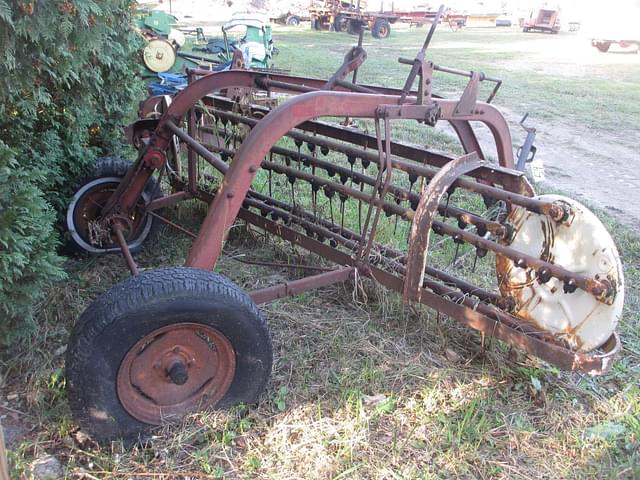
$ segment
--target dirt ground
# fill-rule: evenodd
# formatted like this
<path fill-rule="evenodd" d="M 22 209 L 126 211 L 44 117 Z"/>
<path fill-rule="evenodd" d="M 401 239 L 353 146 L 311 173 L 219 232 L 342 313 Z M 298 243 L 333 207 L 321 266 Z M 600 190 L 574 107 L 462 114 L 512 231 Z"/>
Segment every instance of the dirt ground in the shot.
<path fill-rule="evenodd" d="M 520 144 L 525 132 L 517 126 L 523 114 L 528 111 L 532 114 L 526 124 L 537 129 L 536 143 L 538 160 L 542 162 L 545 173 L 542 188 L 560 191 L 594 207 L 604 209 L 636 231 L 640 222 L 640 127 L 637 123 L 640 107 L 636 100 L 640 86 L 640 53 L 632 49 L 625 51 L 612 47 L 610 52 L 605 54 L 589 47 L 589 38 L 580 34 L 561 34 L 557 36 L 532 34 L 509 44 L 490 45 L 482 48 L 484 55 L 492 50 L 499 56 L 517 53 L 516 57 L 506 61 L 497 61 L 493 71 L 500 77 L 516 71 L 522 76 L 531 75 L 531 83 L 538 89 L 537 75 L 548 75 L 550 83 L 555 78 L 582 83 L 597 71 L 600 82 L 605 79 L 616 96 L 623 97 L 628 94 L 632 115 L 617 114 L 615 105 L 609 105 L 611 91 L 606 89 L 598 93 L 601 98 L 588 123 L 575 115 L 571 101 L 555 105 L 557 89 L 535 102 L 508 98 L 506 102 L 499 93 L 495 103 L 509 122 L 515 146 Z M 478 45 L 472 36 L 470 42 L 449 43 L 441 48 L 462 48 L 477 49 Z M 518 78 L 520 85 L 506 85 L 502 88 L 528 88 L 528 78 Z M 490 131 L 479 131 L 482 144 L 489 145 Z M 600 117 L 613 116 L 615 125 L 601 125 Z M 545 118 L 538 114 L 539 106 L 547 102 Z M 576 100 L 585 95 L 578 87 L 575 92 Z"/>
<path fill-rule="evenodd" d="M 533 100 L 524 93 L 521 101 L 513 93 L 505 99 L 500 92 L 495 103 L 509 121 L 515 145 L 520 145 L 525 133 L 517 126 L 524 113 L 529 111 L 531 115 L 527 124 L 537 129 L 536 145 L 538 158 L 544 166 L 545 176 L 542 188 L 560 191 L 594 207 L 603 209 L 637 231 L 640 220 L 640 127 L 637 123 L 640 113 L 640 105 L 637 100 L 640 89 L 640 53 L 631 49 L 627 52 L 613 46 L 609 53 L 601 53 L 589 46 L 590 40 L 584 33 L 555 35 L 513 33 L 515 41 L 479 47 L 474 35 L 479 30 L 464 32 L 471 41 L 466 47 L 477 51 L 480 58 L 492 51 L 497 55 L 493 73 L 511 82 L 506 84 L 503 89 L 537 89 L 540 97 Z M 592 95 L 599 98 L 590 101 L 598 107 L 582 113 L 580 102 Z M 627 99 L 631 115 L 617 111 L 619 106 L 612 97 Z M 568 82 L 575 81 L 576 89 L 570 93 L 562 89 L 572 87 L 569 83 L 555 86 L 554 79 Z M 464 47 L 449 43 L 442 48 Z"/>
<path fill-rule="evenodd" d="M 544 179 L 539 182 L 542 189 L 559 191 L 588 205 L 604 210 L 631 228 L 638 231 L 640 222 L 640 152 L 638 148 L 640 140 L 640 132 L 636 125 L 631 125 L 631 130 L 625 133 L 594 132 L 588 128 L 575 125 L 567 125 L 560 119 L 542 122 L 527 122 L 527 125 L 536 126 L 536 136 L 537 160 L 542 162 L 544 169 Z M 522 117 L 505 107 L 499 107 L 512 127 L 512 133 L 519 138 L 523 133 L 513 128 Z M 491 135 L 488 130 L 479 130 L 479 137 L 483 145 L 490 145 Z"/>

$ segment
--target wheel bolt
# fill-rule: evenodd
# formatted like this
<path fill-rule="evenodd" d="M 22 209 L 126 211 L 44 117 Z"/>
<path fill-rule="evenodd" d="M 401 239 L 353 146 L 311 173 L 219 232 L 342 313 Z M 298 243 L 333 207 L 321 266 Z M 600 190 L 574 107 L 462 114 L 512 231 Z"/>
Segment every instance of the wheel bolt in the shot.
<path fill-rule="evenodd" d="M 186 367 L 183 362 L 178 361 L 173 363 L 167 371 L 167 373 L 172 382 L 177 385 L 182 385 L 186 383 L 188 379 L 188 372 Z"/>

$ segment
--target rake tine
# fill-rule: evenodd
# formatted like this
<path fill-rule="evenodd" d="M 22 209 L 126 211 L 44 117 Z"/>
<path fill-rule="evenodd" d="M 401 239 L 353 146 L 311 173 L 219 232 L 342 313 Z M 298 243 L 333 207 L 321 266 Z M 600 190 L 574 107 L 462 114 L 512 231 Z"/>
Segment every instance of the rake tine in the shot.
<path fill-rule="evenodd" d="M 442 215 L 444 220 L 445 219 L 447 218 L 447 213 L 449 205 L 450 199 L 450 194 L 451 193 L 447 192 L 447 196 L 445 208 Z"/>
<path fill-rule="evenodd" d="M 360 200 L 358 200 L 358 218 L 359 230 L 362 234 L 362 204 Z M 363 192 L 363 183 L 361 183 L 360 186 L 360 192 Z"/>
<path fill-rule="evenodd" d="M 317 218 L 317 196 L 315 190 L 314 192 L 313 184 L 312 186 L 312 190 L 311 194 L 312 204 L 314 219 Z"/>
<path fill-rule="evenodd" d="M 329 197 L 329 201 L 330 219 L 333 226 L 334 223 L 333 211 L 332 202 L 332 197 Z"/>
<path fill-rule="evenodd" d="M 456 248 L 453 261 L 452 261 L 451 265 L 455 265 L 455 263 L 458 257 L 460 244 L 456 242 Z"/>

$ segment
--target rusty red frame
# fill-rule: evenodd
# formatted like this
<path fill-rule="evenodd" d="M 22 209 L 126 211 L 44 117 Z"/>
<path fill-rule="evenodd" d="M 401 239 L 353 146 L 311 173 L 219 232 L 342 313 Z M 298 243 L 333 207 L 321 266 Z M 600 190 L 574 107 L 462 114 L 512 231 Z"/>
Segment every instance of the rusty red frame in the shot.
<path fill-rule="evenodd" d="M 486 334 L 493 335 L 566 369 L 595 373 L 607 371 L 620 347 L 618 336 L 614 334 L 603 348 L 605 353 L 589 355 L 575 352 L 519 328 L 517 319 L 497 308 L 472 306 L 464 299 L 460 303 L 447 299 L 457 294 L 440 285 L 430 284 L 431 292 L 423 287 L 426 258 L 429 232 L 441 196 L 454 182 L 463 182 L 461 175 L 487 166 L 470 122 L 481 122 L 489 128 L 495 141 L 500 167 L 512 168 L 514 163 L 510 132 L 503 115 L 491 104 L 477 102 L 472 110 L 461 114 L 456 112 L 459 101 L 433 98 L 433 106 L 415 105 L 415 97 L 408 97 L 403 105 L 400 90 L 362 85 L 356 93 L 343 82 L 333 82 L 335 90 L 327 91 L 325 81 L 279 74 L 236 70 L 201 76 L 176 95 L 160 119 L 147 145 L 143 148 L 139 157 L 105 207 L 103 213 L 126 212 L 134 205 L 153 172 L 164 167 L 173 136 L 177 135 L 187 142 L 193 140 L 177 126 L 186 118 L 191 121 L 195 105 L 210 93 L 230 88 L 265 89 L 299 94 L 268 113 L 264 121 L 257 122 L 236 152 L 230 167 L 218 160 L 199 144 L 190 143 L 190 162 L 197 154 L 206 158 L 225 174 L 221 185 L 213 199 L 195 190 L 191 184 L 162 205 L 194 196 L 211 202 L 208 212 L 185 263 L 188 267 L 212 269 L 220 256 L 227 232 L 235 220 L 239 217 L 343 265 L 343 268 L 254 293 L 255 300 L 261 302 L 347 279 L 355 270 L 404 295 L 408 299 L 429 305 Z M 410 244 L 408 268 L 404 279 L 372 266 L 242 208 L 253 180 L 263 161 L 279 139 L 298 126 L 319 117 L 377 118 L 385 112 L 395 118 L 424 120 L 425 108 L 438 107 L 441 120 L 448 121 L 456 132 L 465 151 L 470 154 L 448 164 L 420 200 L 414 225 L 414 243 Z M 545 264 L 557 278 L 576 278 L 579 286 L 598 296 L 606 296 L 606 285 L 576 276 L 558 267 Z M 513 197 L 522 196 L 521 203 L 560 219 L 565 212 L 556 205 L 543 204 L 527 197 L 532 191 L 505 194 Z M 124 243 L 123 250 L 130 266 L 132 262 Z M 203 71 L 192 71 L 191 76 L 204 75 Z M 419 238 L 418 231 L 426 232 L 426 238 Z M 482 241 L 470 237 L 470 243 Z M 497 175 L 495 167 L 487 167 Z M 364 90 L 376 93 L 360 93 Z"/>

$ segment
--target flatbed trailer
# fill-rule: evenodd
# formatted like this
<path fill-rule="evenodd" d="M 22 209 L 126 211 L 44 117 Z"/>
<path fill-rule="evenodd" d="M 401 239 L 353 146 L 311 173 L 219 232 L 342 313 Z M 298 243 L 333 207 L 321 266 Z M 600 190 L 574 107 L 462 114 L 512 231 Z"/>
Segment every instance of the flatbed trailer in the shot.
<path fill-rule="evenodd" d="M 298 26 L 304 21 L 309 21 L 310 19 L 309 15 L 302 13 L 293 13 L 289 12 L 284 14 L 273 17 L 270 17 L 270 21 L 277 24 L 293 26 Z"/>
<path fill-rule="evenodd" d="M 421 26 L 433 23 L 434 20 L 438 12 L 429 10 L 420 10 L 402 11 L 394 10 L 390 12 L 383 12 L 386 14 L 399 16 L 398 22 L 407 23 L 411 26 Z M 447 13 L 441 17 L 440 23 L 447 23 L 454 31 L 465 26 L 467 17 L 466 15 L 454 13 Z"/>
<path fill-rule="evenodd" d="M 636 52 L 640 52 L 640 39 L 632 40 L 628 40 L 609 38 L 593 38 L 591 41 L 592 46 L 597 48 L 601 52 L 605 53 L 609 51 L 611 45 L 618 45 L 620 48 L 625 49 L 630 47 L 636 45 L 637 49 Z"/>
<path fill-rule="evenodd" d="M 322 3 L 314 4 L 309 8 L 309 13 L 311 20 L 311 28 L 315 30 L 329 30 L 339 32 L 347 31 L 352 34 L 358 34 L 362 28 L 370 30 L 373 37 L 381 39 L 388 38 L 391 32 L 391 25 L 397 22 L 400 17 L 396 14 L 381 12 L 369 12 L 363 11 L 360 5 L 360 0 L 355 5 L 353 1 L 349 2 L 332 0 L 324 0 Z"/>

